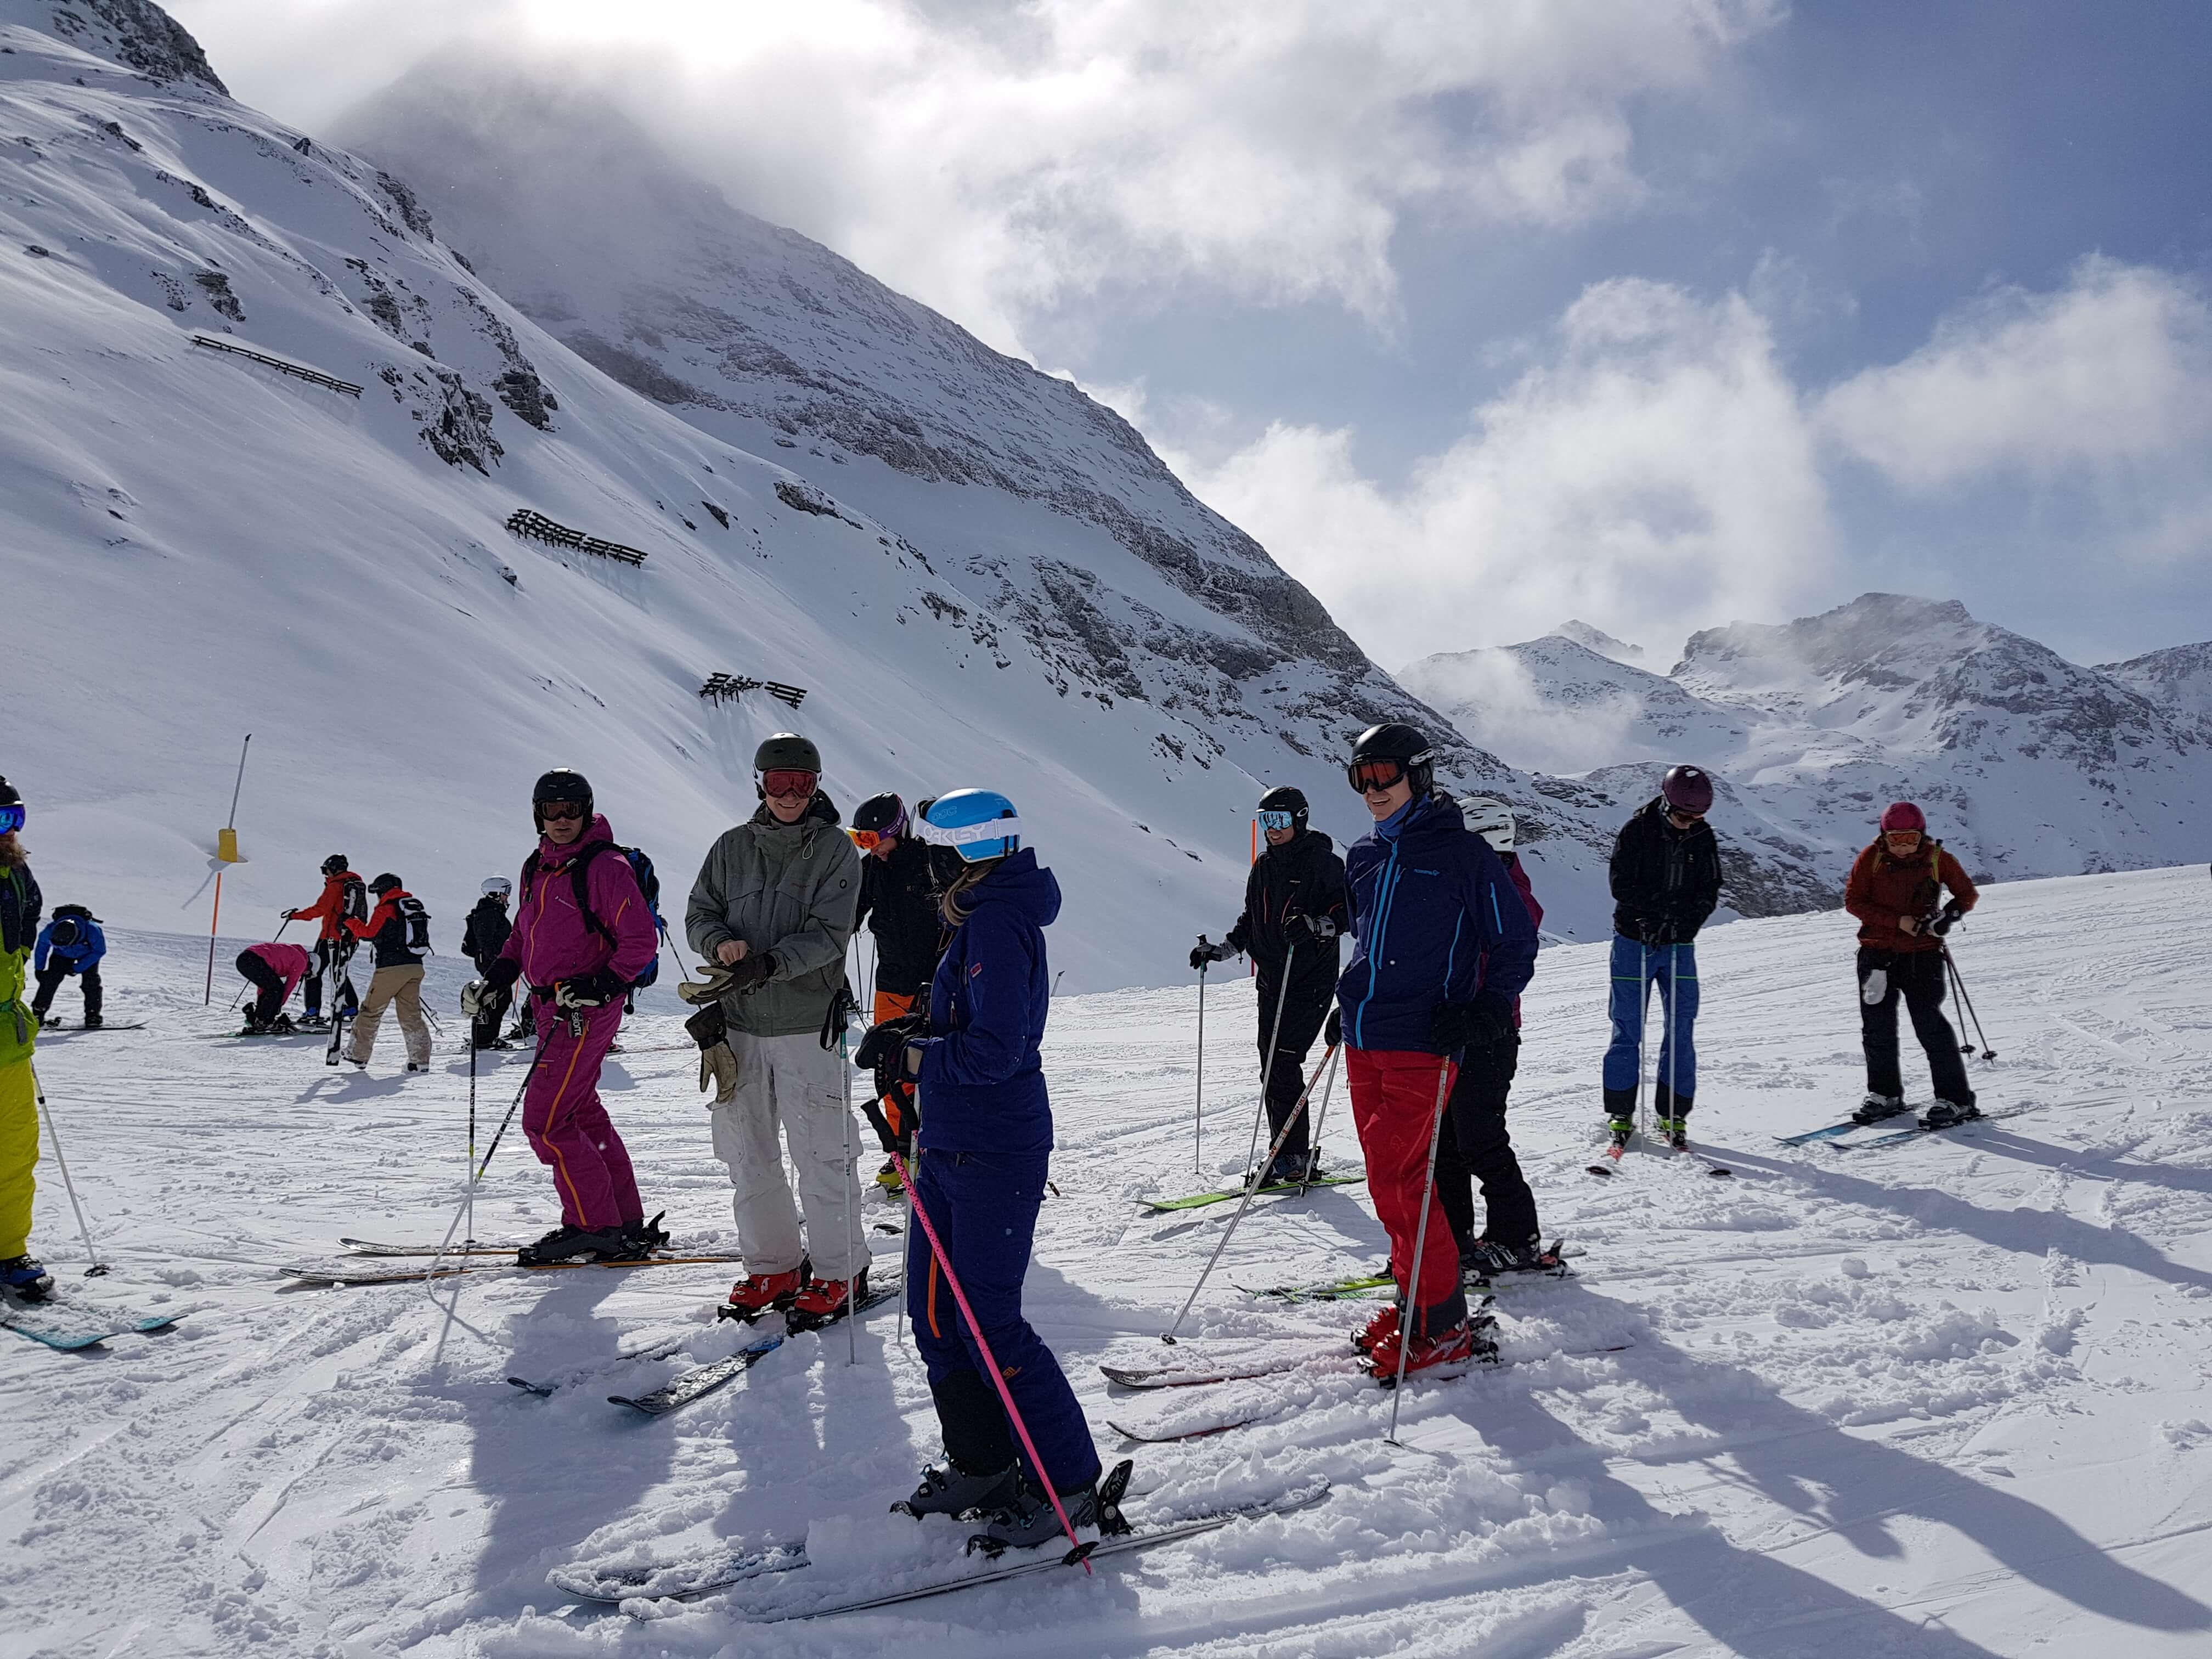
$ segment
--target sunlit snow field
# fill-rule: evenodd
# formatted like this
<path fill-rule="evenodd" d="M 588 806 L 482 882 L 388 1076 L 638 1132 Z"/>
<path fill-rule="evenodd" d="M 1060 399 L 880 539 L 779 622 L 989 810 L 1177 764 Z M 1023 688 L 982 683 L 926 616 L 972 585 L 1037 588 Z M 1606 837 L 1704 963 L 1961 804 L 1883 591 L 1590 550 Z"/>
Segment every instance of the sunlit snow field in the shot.
<path fill-rule="evenodd" d="M 204 942 L 120 935 L 108 965 L 109 1018 L 147 1029 L 46 1040 L 38 1060 L 112 1277 L 89 1282 L 58 1181 L 45 1164 L 34 1241 L 70 1293 L 184 1311 L 174 1328 L 70 1356 L 0 1334 L 1 1655 L 1158 1654 L 1609 1656 L 2203 1655 L 2212 1639 L 2212 1012 L 2202 867 L 1999 886 L 1953 939 L 1999 1060 L 1972 1066 L 1985 1108 L 2035 1103 L 2034 1112 L 1878 1152 L 1781 1146 L 1773 1137 L 1835 1120 L 1860 1094 L 1850 924 L 1836 914 L 1729 925 L 1702 939 L 1705 1065 L 1693 1127 L 1735 1179 L 1636 1152 L 1610 1183 L 1583 1172 L 1595 1147 L 1603 947 L 1547 949 L 1529 994 L 1515 1125 L 1549 1231 L 1584 1249 L 1572 1279 L 1509 1282 L 1497 1302 L 1505 1366 L 1408 1389 L 1399 1450 L 1382 1444 L 1389 1397 L 1349 1370 L 1340 1340 L 1368 1304 L 1285 1306 L 1244 1292 L 1368 1267 L 1384 1249 L 1361 1187 L 1255 1207 L 1187 1327 L 1182 1358 L 1309 1344 L 1311 1366 L 1268 1381 L 1131 1395 L 1104 1384 L 1098 1362 L 1148 1363 L 1231 1209 L 1151 1218 L 1133 1200 L 1212 1184 L 1241 1169 L 1256 1093 L 1249 981 L 1209 990 L 1203 1173 L 1193 1170 L 1193 988 L 1060 999 L 1047 1046 L 1060 1139 L 1029 1303 L 1080 1392 L 1106 1456 L 1135 1455 L 1133 1518 L 1170 1518 L 1328 1476 L 1325 1504 L 1098 1566 L 830 1621 L 754 1626 L 747 1615 L 920 1580 L 956 1559 L 964 1528 L 886 1515 L 937 1443 L 921 1367 L 884 1307 L 858 1331 L 799 1338 L 720 1394 L 657 1421 L 605 1403 L 738 1345 L 710 1316 L 732 1274 L 713 1267 L 480 1276 L 438 1287 L 300 1288 L 277 1269 L 352 1236 L 435 1240 L 459 1194 L 466 1109 L 456 963 L 430 968 L 444 1031 L 432 1075 L 404 1079 L 389 1027 L 368 1076 L 325 1070 L 318 1042 L 233 1044 L 199 1000 Z M 665 993 L 631 1026 L 606 1088 L 647 1196 L 688 1244 L 730 1248 L 727 1189 Z M 643 1562 L 804 1537 L 814 1565 L 702 1602 L 585 1607 L 548 1586 L 547 1571 L 573 1560 Z M 477 1206 L 480 1237 L 534 1234 L 555 1220 L 549 1183 L 512 1130 Z M 1126 1448 L 1116 1431 L 1254 1415 L 1255 1425 L 1179 1444 Z M 479 1080 L 479 1133 L 488 1138 L 523 1073 L 511 1054 Z M 1325 1138 L 1337 1162 L 1355 1153 L 1340 1085 Z M 507 1386 L 509 1373 L 563 1385 L 548 1400 Z M 676 1360 L 620 1356 L 682 1335 Z"/>

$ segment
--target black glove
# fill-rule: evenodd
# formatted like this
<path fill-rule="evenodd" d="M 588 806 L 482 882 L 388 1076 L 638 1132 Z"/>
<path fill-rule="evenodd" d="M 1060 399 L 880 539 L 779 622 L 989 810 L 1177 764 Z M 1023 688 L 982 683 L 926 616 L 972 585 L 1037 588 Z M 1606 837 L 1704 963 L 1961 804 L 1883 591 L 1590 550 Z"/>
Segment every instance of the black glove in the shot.
<path fill-rule="evenodd" d="M 1449 1054 L 1465 1048 L 1488 1049 L 1513 1030 L 1510 1010 L 1492 998 L 1479 997 L 1470 1004 L 1440 1003 L 1432 1009 L 1430 1027 L 1431 1047 L 1440 1054 Z"/>
<path fill-rule="evenodd" d="M 628 982 L 610 971 L 603 969 L 557 981 L 555 992 L 555 1003 L 563 1009 L 597 1008 L 621 997 L 628 988 Z"/>
<path fill-rule="evenodd" d="M 1670 946 L 1677 941 L 1678 926 L 1671 920 L 1661 918 L 1650 918 L 1644 920 L 1639 931 L 1640 941 L 1647 946 L 1662 948 Z"/>
<path fill-rule="evenodd" d="M 1337 936 L 1339 930 L 1332 917 L 1325 915 L 1308 915 L 1298 919 L 1303 925 L 1316 939 L 1324 943 L 1332 940 Z"/>
<path fill-rule="evenodd" d="M 723 994 L 749 994 L 773 975 L 777 967 L 776 958 L 769 951 L 748 956 L 726 968 L 726 977 L 722 986 Z"/>
<path fill-rule="evenodd" d="M 1342 1038 L 1341 1016 L 1340 1009 L 1332 1006 L 1325 1019 L 1322 1033 L 1326 1047 L 1333 1048 L 1340 1045 Z"/>
<path fill-rule="evenodd" d="M 897 1063 L 901 1050 L 927 1032 L 927 1016 L 916 1015 L 878 1024 L 865 1033 L 854 1054 L 854 1064 L 861 1069 L 877 1070 L 888 1062 Z"/>
<path fill-rule="evenodd" d="M 1224 960 L 1236 953 L 1234 948 L 1226 943 L 1214 944 L 1207 942 L 1202 936 L 1189 955 L 1189 965 L 1194 970 L 1199 969 L 1209 963 Z"/>
<path fill-rule="evenodd" d="M 514 957 L 501 957 L 495 959 L 489 967 L 483 970 L 482 978 L 486 984 L 496 989 L 506 989 L 514 985 L 521 975 L 521 963 Z"/>
<path fill-rule="evenodd" d="M 701 1008 L 684 1022 L 685 1028 L 703 1053 L 726 1040 L 726 1029 L 724 1013 L 718 1002 Z"/>
<path fill-rule="evenodd" d="M 1939 913 L 1924 924 L 1925 930 L 1939 937 L 1947 934 L 1964 913 L 1960 902 L 1954 898 L 1946 903 Z"/>

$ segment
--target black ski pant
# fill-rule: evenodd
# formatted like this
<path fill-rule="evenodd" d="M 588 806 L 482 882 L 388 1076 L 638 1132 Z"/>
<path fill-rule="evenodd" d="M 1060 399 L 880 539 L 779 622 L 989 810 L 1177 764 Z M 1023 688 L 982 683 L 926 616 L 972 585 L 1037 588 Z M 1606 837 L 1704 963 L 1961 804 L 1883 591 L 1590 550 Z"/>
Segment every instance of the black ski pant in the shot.
<path fill-rule="evenodd" d="M 1942 1010 L 1947 979 L 1943 952 L 1939 951 L 1897 952 L 1863 948 L 1857 953 L 1856 969 L 1869 1093 L 1895 1098 L 1904 1097 L 1896 1011 L 1900 994 L 1909 1012 L 1915 1034 L 1928 1057 L 1935 1097 L 1941 1100 L 1967 1106 L 1975 1102 L 1955 1032 Z M 1869 1001 L 1869 990 L 1879 993 Z"/>
<path fill-rule="evenodd" d="M 33 1000 L 33 1013 L 43 1022 L 63 981 L 70 975 L 70 968 L 58 958 L 50 958 L 48 967 L 37 974 L 37 988 Z M 82 979 L 84 1018 L 88 1022 L 101 1018 L 103 1002 L 103 985 L 97 965 L 83 970 Z"/>
<path fill-rule="evenodd" d="M 334 1011 L 350 1016 L 358 1011 L 359 997 L 349 975 L 349 963 L 356 947 L 351 941 L 319 938 L 312 952 L 310 967 L 304 981 L 303 1001 L 305 1016 L 312 1020 L 321 1016 L 324 981 L 327 976 L 332 984 Z"/>
<path fill-rule="evenodd" d="M 258 954 L 251 950 L 239 953 L 235 964 L 239 972 L 256 988 L 258 995 L 248 1015 L 252 1024 L 259 1027 L 269 1024 L 281 1010 L 285 998 L 285 980 Z"/>
<path fill-rule="evenodd" d="M 1334 975 L 1291 981 L 1285 995 L 1281 980 L 1261 976 L 1256 986 L 1260 1025 L 1256 1041 L 1266 1085 L 1266 1109 L 1268 1121 L 1267 1145 L 1272 1146 L 1292 1113 L 1305 1087 L 1304 1071 L 1307 1055 L 1322 1029 L 1334 990 Z M 1303 1162 L 1308 1155 L 1312 1103 L 1285 1139 L 1279 1156 L 1285 1163 Z M 1270 1030 L 1276 1023 L 1279 997 L 1281 1004 L 1279 1030 Z M 1272 1070 L 1269 1066 L 1271 1034 L 1273 1038 Z"/>
<path fill-rule="evenodd" d="M 1480 1182 L 1486 1221 L 1479 1236 L 1516 1247 L 1538 1236 L 1539 1222 L 1534 1200 L 1510 1144 L 1506 1116 L 1509 1093 L 1517 1069 L 1518 1032 L 1491 1047 L 1467 1050 L 1446 1106 L 1447 1122 L 1438 1139 L 1436 1172 L 1438 1200 L 1462 1249 L 1475 1239 L 1474 1189 Z"/>
<path fill-rule="evenodd" d="M 500 1038 L 502 1022 L 513 1000 L 512 988 L 485 984 L 471 1027 L 471 1041 L 477 1049 L 488 1049 L 495 1046 Z"/>

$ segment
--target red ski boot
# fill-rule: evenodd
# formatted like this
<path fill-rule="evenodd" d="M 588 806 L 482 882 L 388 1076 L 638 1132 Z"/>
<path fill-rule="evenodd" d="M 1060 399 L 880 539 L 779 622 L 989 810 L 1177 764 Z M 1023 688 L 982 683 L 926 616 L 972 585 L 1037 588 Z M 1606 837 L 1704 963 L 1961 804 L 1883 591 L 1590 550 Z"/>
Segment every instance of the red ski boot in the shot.
<path fill-rule="evenodd" d="M 789 1328 L 797 1331 L 817 1328 L 846 1316 L 849 1305 L 855 1308 L 868 1298 L 867 1271 L 864 1267 L 851 1281 L 811 1278 L 785 1309 Z"/>
<path fill-rule="evenodd" d="M 769 1274 L 751 1273 L 734 1285 L 726 1304 L 717 1311 L 720 1316 L 750 1322 L 770 1310 L 788 1308 L 811 1277 L 805 1262 L 788 1272 Z"/>
<path fill-rule="evenodd" d="M 1417 1373 L 1455 1367 L 1463 1370 L 1486 1349 L 1478 1346 L 1476 1333 L 1471 1322 L 1465 1322 L 1428 1336 L 1416 1337 L 1404 1359 L 1405 1375 L 1409 1378 Z M 1400 1365 L 1400 1333 L 1395 1328 L 1385 1337 L 1376 1342 L 1370 1352 L 1369 1368 L 1385 1387 L 1395 1386 Z"/>
<path fill-rule="evenodd" d="M 1387 1340 L 1395 1341 L 1399 1329 L 1399 1315 L 1397 1304 L 1394 1302 L 1385 1305 L 1352 1340 L 1353 1347 L 1361 1353 L 1371 1353 L 1379 1343 Z"/>

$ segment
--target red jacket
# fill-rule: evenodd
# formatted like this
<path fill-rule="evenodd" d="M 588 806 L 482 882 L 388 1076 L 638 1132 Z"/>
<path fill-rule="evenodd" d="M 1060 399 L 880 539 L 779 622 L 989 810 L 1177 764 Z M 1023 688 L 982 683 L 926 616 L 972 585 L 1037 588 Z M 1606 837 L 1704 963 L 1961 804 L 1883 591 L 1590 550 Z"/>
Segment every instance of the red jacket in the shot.
<path fill-rule="evenodd" d="M 1542 907 L 1534 894 L 1529 878 L 1516 853 L 1501 854 L 1501 859 L 1530 916 L 1532 923 L 1540 928 L 1544 914 Z M 1513 1000 L 1513 1017 L 1516 1030 L 1521 1023 L 1521 999 L 1517 994 Z"/>
<path fill-rule="evenodd" d="M 1957 898 L 1962 912 L 1972 908 L 1979 895 L 1957 860 L 1937 842 L 1925 836 L 1911 858 L 1900 861 L 1891 855 L 1881 838 L 1864 848 L 1855 861 L 1847 883 L 1844 908 L 1862 923 L 1858 939 L 1869 949 L 1911 953 L 1940 950 L 1942 939 L 1923 930 L 1906 934 L 1898 925 L 1900 915 L 1925 916 L 1936 910 L 1945 887 Z"/>
<path fill-rule="evenodd" d="M 420 964 L 422 957 L 408 946 L 406 921 L 398 909 L 398 901 L 412 896 L 404 889 L 394 888 L 386 892 L 366 921 L 346 920 L 343 925 L 358 939 L 375 941 L 374 966 L 380 968 Z"/>
<path fill-rule="evenodd" d="M 344 916 L 343 889 L 347 883 L 362 879 L 352 872 L 342 872 L 326 877 L 323 893 L 313 905 L 292 911 L 292 918 L 301 920 L 320 920 L 321 925 L 318 936 L 321 940 L 337 940 L 343 936 Z"/>

